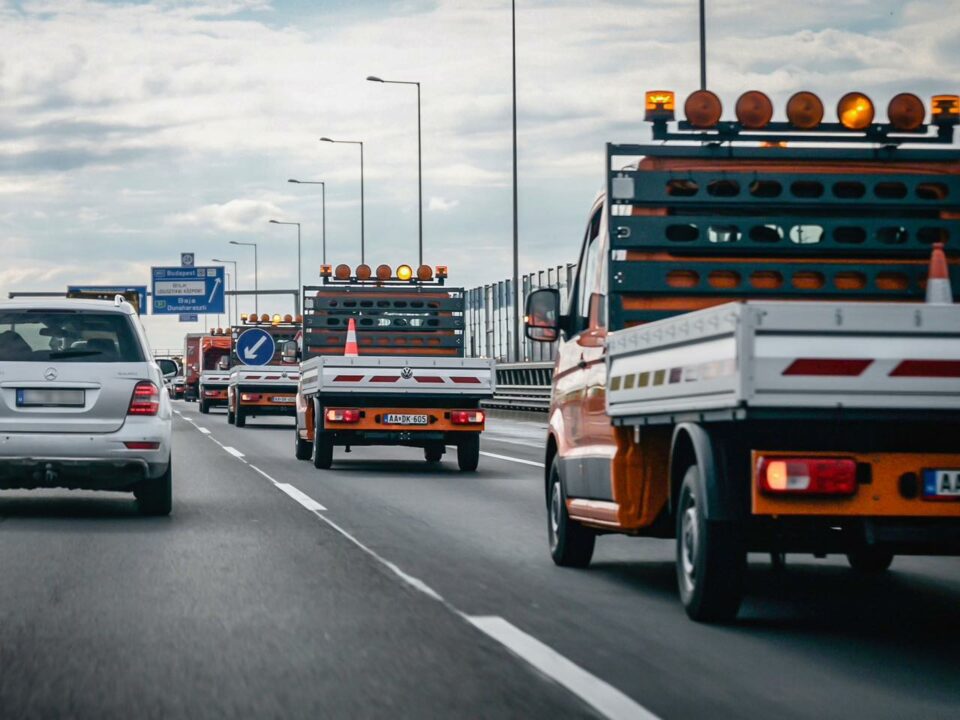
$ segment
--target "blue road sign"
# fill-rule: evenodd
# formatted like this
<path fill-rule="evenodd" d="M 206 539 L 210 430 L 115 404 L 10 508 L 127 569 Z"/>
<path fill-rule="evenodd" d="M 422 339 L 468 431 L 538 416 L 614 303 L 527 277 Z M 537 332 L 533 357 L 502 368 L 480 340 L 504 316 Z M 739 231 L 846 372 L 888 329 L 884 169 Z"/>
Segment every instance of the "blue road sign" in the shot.
<path fill-rule="evenodd" d="M 153 314 L 219 314 L 224 313 L 225 304 L 224 299 L 224 269 L 221 265 L 210 267 L 155 267 L 151 269 L 153 308 Z"/>
<path fill-rule="evenodd" d="M 147 298 L 147 286 L 141 286 L 98 285 L 70 285 L 66 288 L 68 293 L 83 292 L 116 293 L 133 292 L 137 292 L 139 296 L 139 306 L 141 314 L 146 314 L 148 309 Z"/>
<path fill-rule="evenodd" d="M 180 322 L 196 322 L 199 320 L 199 316 L 196 314 L 184 314 L 179 315 Z"/>
<path fill-rule="evenodd" d="M 236 356 L 241 363 L 254 366 L 265 365 L 271 361 L 275 353 L 275 343 L 273 338 L 267 331 L 257 328 L 251 328 L 240 334 L 236 342 Z"/>

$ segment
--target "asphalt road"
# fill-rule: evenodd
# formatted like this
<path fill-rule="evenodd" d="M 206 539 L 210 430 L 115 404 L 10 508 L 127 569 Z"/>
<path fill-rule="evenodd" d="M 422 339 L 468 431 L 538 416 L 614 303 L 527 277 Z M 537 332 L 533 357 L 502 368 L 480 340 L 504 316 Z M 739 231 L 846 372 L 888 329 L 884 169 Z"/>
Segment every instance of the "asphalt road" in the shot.
<path fill-rule="evenodd" d="M 200 416 L 194 404 L 176 402 L 175 511 L 170 519 L 142 519 L 126 496 L 88 493 L 3 493 L 0 502 L 0 717 L 573 717 L 582 716 L 688 718 L 955 718 L 960 716 L 960 681 L 956 670 L 960 644 L 960 559 L 898 558 L 887 576 L 867 581 L 857 577 L 839 560 L 789 556 L 786 572 L 774 572 L 763 557 L 753 558 L 747 600 L 736 624 L 719 627 L 690 623 L 676 599 L 672 542 L 603 536 L 589 570 L 556 569 L 547 553 L 541 460 L 543 429 L 535 422 L 491 420 L 478 473 L 458 473 L 453 449 L 438 467 L 425 464 L 419 451 L 397 448 L 338 449 L 330 472 L 294 459 L 290 421 L 254 419 L 245 430 L 228 426 L 222 413 Z"/>

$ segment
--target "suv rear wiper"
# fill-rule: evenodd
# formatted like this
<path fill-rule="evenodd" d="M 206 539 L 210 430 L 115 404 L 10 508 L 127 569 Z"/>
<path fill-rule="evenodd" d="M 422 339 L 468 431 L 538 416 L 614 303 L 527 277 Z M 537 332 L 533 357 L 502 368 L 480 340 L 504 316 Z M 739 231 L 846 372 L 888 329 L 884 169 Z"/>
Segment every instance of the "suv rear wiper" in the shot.
<path fill-rule="evenodd" d="M 103 354 L 102 351 L 96 350 L 68 350 L 64 351 L 50 351 L 49 356 L 50 360 L 72 357 L 82 357 L 94 355 Z"/>

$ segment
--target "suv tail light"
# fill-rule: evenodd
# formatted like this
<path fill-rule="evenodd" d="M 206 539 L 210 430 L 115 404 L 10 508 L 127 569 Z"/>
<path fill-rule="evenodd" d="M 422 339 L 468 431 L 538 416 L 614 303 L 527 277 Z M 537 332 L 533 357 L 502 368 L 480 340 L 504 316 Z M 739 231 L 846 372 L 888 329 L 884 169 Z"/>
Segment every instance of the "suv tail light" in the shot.
<path fill-rule="evenodd" d="M 130 404 L 128 410 L 128 415 L 148 416 L 154 416 L 159 412 L 160 396 L 160 392 L 156 384 L 151 381 L 141 381 L 135 386 Z"/>
<path fill-rule="evenodd" d="M 758 458 L 757 479 L 761 492 L 768 494 L 848 495 L 855 494 L 857 487 L 857 466 L 854 460 L 843 458 L 796 458 L 792 457 L 780 458 L 766 458 L 762 456 Z"/>
<path fill-rule="evenodd" d="M 484 422 L 485 418 L 484 412 L 479 410 L 473 410 L 469 411 L 452 411 L 450 417 L 452 424 L 458 425 L 481 424 Z"/>
<path fill-rule="evenodd" d="M 325 414 L 326 420 L 330 422 L 353 423 L 359 422 L 361 415 L 360 410 L 356 409 L 328 409 Z"/>

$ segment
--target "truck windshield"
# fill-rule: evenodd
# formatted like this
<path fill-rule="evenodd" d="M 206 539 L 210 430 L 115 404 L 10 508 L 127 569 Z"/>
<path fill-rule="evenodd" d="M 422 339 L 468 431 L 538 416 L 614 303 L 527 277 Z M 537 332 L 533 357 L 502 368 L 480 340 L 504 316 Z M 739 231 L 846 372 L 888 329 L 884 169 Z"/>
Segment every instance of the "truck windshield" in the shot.
<path fill-rule="evenodd" d="M 117 313 L 77 312 L 49 310 L 17 310 L 0 312 L 0 361 L 31 362 L 143 362 L 144 356 L 127 316 Z"/>

